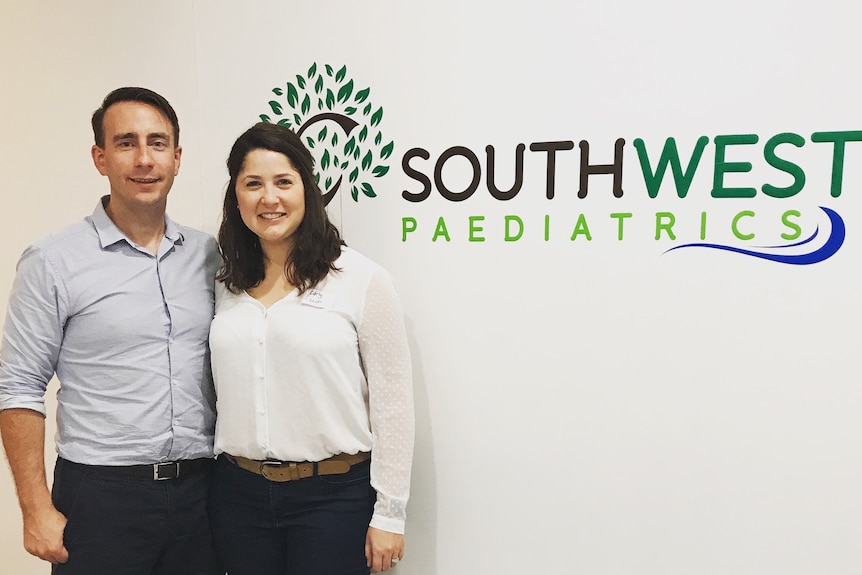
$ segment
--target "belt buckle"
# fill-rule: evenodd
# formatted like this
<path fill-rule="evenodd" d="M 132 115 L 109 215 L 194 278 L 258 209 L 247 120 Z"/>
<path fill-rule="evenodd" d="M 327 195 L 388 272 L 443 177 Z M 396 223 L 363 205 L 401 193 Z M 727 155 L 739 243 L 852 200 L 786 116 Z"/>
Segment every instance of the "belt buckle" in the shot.
<path fill-rule="evenodd" d="M 172 479 L 179 477 L 179 462 L 164 462 L 162 463 L 153 464 L 153 479 L 156 481 L 160 481 Z M 163 476 L 163 470 L 167 472 Z"/>
<path fill-rule="evenodd" d="M 267 479 L 271 481 L 288 481 L 300 479 L 297 463 L 293 462 L 285 462 L 279 461 L 265 460 L 260 463 L 260 474 Z M 267 474 L 267 468 L 277 470 L 287 470 L 287 476 L 276 479 Z"/>

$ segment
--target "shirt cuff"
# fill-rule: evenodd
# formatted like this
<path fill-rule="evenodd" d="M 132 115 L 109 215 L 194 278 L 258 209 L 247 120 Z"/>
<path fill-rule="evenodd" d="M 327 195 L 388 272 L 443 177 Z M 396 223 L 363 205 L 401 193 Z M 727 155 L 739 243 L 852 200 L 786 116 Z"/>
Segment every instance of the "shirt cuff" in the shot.
<path fill-rule="evenodd" d="M 11 409 L 27 409 L 39 413 L 43 416 L 47 416 L 47 413 L 44 400 L 23 399 L 23 398 L 8 397 L 6 398 L 0 398 L 0 411 Z"/>
<path fill-rule="evenodd" d="M 405 522 L 402 520 L 390 518 L 374 514 L 371 519 L 370 526 L 380 530 L 403 535 L 405 530 Z"/>

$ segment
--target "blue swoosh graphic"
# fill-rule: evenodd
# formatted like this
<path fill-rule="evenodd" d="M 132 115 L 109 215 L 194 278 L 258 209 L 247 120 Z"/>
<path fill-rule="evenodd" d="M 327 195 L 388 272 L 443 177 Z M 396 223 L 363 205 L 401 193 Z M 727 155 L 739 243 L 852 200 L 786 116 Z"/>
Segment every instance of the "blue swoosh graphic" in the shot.
<path fill-rule="evenodd" d="M 693 243 L 685 244 L 668 249 L 665 253 L 678 249 L 692 247 L 701 247 L 722 250 L 791 265 L 808 265 L 821 262 L 836 254 L 843 244 L 846 234 L 845 223 L 838 213 L 820 205 L 820 209 L 826 213 L 831 223 L 831 233 L 824 245 L 809 253 L 793 254 L 768 253 L 719 244 L 703 243 Z M 805 244 L 813 240 L 819 233 L 819 225 L 812 236 L 803 241 L 782 246 L 774 246 L 775 249 L 785 249 Z"/>
<path fill-rule="evenodd" d="M 806 244 L 814 240 L 817 236 L 819 232 L 819 224 L 815 229 L 814 233 L 809 237 L 801 241 L 791 244 L 782 245 L 762 246 L 757 246 L 759 247 L 771 249 L 777 249 L 793 247 Z"/>

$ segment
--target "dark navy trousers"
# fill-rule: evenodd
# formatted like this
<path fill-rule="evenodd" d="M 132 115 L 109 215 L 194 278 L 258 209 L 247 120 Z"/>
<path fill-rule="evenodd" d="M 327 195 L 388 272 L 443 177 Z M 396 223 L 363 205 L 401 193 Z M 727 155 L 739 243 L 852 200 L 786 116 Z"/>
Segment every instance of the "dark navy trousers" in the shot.
<path fill-rule="evenodd" d="M 52 575 L 223 575 L 213 548 L 206 508 L 210 471 L 205 471 L 180 478 L 162 481 L 125 476 L 74 463 L 58 458 L 55 469 L 52 496 L 55 507 L 68 518 L 63 540 L 69 554 L 68 563 L 53 565 Z"/>
<path fill-rule="evenodd" d="M 369 575 L 365 554 L 365 539 L 377 494 L 370 484 L 370 460 L 354 465 L 346 474 L 317 476 L 286 482 L 272 482 L 261 476 L 240 468 L 219 456 L 213 473 L 210 492 L 209 511 L 216 550 L 230 575 Z"/>

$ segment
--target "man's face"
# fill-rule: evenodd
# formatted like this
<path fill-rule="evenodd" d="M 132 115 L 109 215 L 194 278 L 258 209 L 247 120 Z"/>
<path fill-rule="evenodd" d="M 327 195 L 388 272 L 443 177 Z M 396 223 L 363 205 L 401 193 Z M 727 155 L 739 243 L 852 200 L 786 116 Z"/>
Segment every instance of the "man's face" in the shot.
<path fill-rule="evenodd" d="M 132 211 L 136 209 L 161 206 L 164 210 L 168 193 L 180 168 L 181 147 L 176 146 L 171 123 L 160 111 L 149 105 L 138 102 L 120 102 L 110 106 L 104 116 L 104 148 L 93 145 L 92 156 L 96 167 L 100 173 L 109 179 L 111 191 L 111 201 L 114 207 Z"/>

